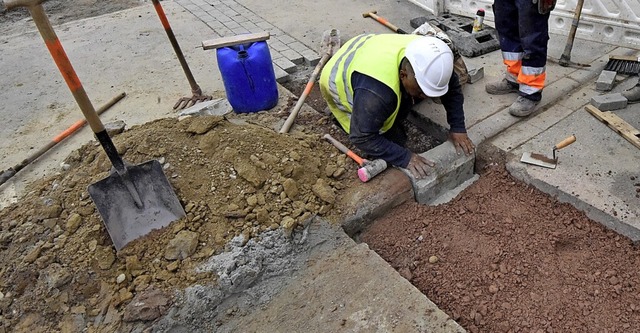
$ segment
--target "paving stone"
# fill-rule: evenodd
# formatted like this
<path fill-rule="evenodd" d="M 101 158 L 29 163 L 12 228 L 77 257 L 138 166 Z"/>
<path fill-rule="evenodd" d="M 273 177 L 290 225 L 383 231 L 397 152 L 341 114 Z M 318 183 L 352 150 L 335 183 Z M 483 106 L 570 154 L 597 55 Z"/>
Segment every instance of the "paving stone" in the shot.
<path fill-rule="evenodd" d="M 321 57 L 319 54 L 311 50 L 312 49 L 307 49 L 301 53 L 305 60 L 306 65 L 311 66 L 315 66 L 320 61 Z"/>
<path fill-rule="evenodd" d="M 285 71 L 281 68 L 274 64 L 274 71 L 276 79 L 276 82 L 282 84 L 286 82 L 290 81 L 290 75 Z"/>
<path fill-rule="evenodd" d="M 270 44 L 271 48 L 279 52 L 282 52 L 286 50 L 290 49 L 288 46 L 280 42 L 275 39 L 273 39 L 273 40 Z"/>
<path fill-rule="evenodd" d="M 277 59 L 273 60 L 274 64 L 281 68 L 288 73 L 294 73 L 297 69 L 296 65 L 285 57 L 284 57 Z"/>
<path fill-rule="evenodd" d="M 229 22 L 233 22 L 233 21 L 230 17 L 223 15 L 222 15 L 218 17 L 218 20 L 223 23 L 225 24 Z"/>
<path fill-rule="evenodd" d="M 232 31 L 229 29 L 225 27 L 221 27 L 221 28 L 215 30 L 215 32 L 219 34 L 222 37 L 227 37 L 232 36 L 234 35 Z"/>
<path fill-rule="evenodd" d="M 233 16 L 233 20 L 238 23 L 241 24 L 248 21 L 248 20 L 245 16 L 241 15 L 239 15 L 234 17 Z"/>
<path fill-rule="evenodd" d="M 227 9 L 229 10 L 222 11 L 223 14 L 231 18 L 236 16 L 240 14 L 231 9 Z"/>
<path fill-rule="evenodd" d="M 224 28 L 224 26 L 221 22 L 217 21 L 205 21 L 206 24 L 215 31 L 219 29 Z"/>
<path fill-rule="evenodd" d="M 264 21 L 264 19 L 257 15 L 252 13 L 251 13 L 243 15 L 248 19 L 248 20 L 255 23 L 255 22 Z"/>
<path fill-rule="evenodd" d="M 473 84 L 474 83 L 480 80 L 484 77 L 484 67 L 482 67 L 478 68 L 471 69 L 468 71 L 469 77 L 469 83 Z"/>
<path fill-rule="evenodd" d="M 270 53 L 272 60 L 273 60 L 285 57 L 281 54 L 281 53 L 272 49 L 270 49 Z"/>
<path fill-rule="evenodd" d="M 301 53 L 310 48 L 307 47 L 298 41 L 293 42 L 285 45 L 297 52 Z"/>
<path fill-rule="evenodd" d="M 236 35 L 248 34 L 251 32 L 245 28 L 241 27 L 237 27 L 239 28 L 232 29 L 233 33 Z"/>
<path fill-rule="evenodd" d="M 231 30 L 233 30 L 241 27 L 240 24 L 234 21 L 232 21 L 224 23 L 225 26 Z"/>
<path fill-rule="evenodd" d="M 295 42 L 296 40 L 292 37 L 288 35 L 285 34 L 285 35 L 278 36 L 279 40 L 285 44 L 289 44 Z"/>
<path fill-rule="evenodd" d="M 305 63 L 305 60 L 303 56 L 299 53 L 293 50 L 289 49 L 290 50 L 285 50 L 281 52 L 283 56 L 297 65 L 301 65 Z"/>
<path fill-rule="evenodd" d="M 592 97 L 590 104 L 598 108 L 599 110 L 604 111 L 615 110 L 625 108 L 627 105 L 628 101 L 622 94 L 618 93 L 614 93 L 612 94 L 608 94 L 596 96 Z"/>
<path fill-rule="evenodd" d="M 274 27 L 271 23 L 264 21 L 258 21 L 260 22 L 255 22 L 256 25 L 265 30 L 269 31 L 273 29 L 274 29 Z"/>
<path fill-rule="evenodd" d="M 270 35 L 278 36 L 287 35 L 283 31 L 275 27 L 272 28 L 268 31 L 272 34 Z"/>
<path fill-rule="evenodd" d="M 221 3 L 217 5 L 216 4 L 216 8 L 222 12 L 227 11 L 225 10 L 229 10 L 229 7 L 222 3 Z"/>
<path fill-rule="evenodd" d="M 222 16 L 222 13 L 214 7 L 211 7 L 206 10 L 206 11 L 208 14 L 213 16 L 214 17 L 218 17 Z"/>
<path fill-rule="evenodd" d="M 263 32 L 264 30 L 255 24 L 251 22 L 245 22 L 241 24 L 241 25 L 252 33 L 254 33 Z"/>
<path fill-rule="evenodd" d="M 613 87 L 615 82 L 616 74 L 618 74 L 614 71 L 603 70 L 599 76 L 596 82 L 596 90 L 601 91 L 610 91 Z"/>
<path fill-rule="evenodd" d="M 182 7 L 186 8 L 185 9 L 192 13 L 193 13 L 199 10 L 200 9 L 197 5 L 193 4 L 188 4 Z"/>

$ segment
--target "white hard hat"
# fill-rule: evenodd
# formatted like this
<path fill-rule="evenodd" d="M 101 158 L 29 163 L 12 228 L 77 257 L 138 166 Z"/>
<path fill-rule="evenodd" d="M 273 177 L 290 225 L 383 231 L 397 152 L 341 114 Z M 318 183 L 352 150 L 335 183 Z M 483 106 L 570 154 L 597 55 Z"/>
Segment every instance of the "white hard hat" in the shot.
<path fill-rule="evenodd" d="M 435 37 L 425 36 L 411 41 L 407 46 L 405 52 L 405 56 L 412 66 L 417 81 L 424 94 L 430 97 L 439 97 L 447 93 L 449 81 L 453 72 L 453 53 L 446 43 Z"/>

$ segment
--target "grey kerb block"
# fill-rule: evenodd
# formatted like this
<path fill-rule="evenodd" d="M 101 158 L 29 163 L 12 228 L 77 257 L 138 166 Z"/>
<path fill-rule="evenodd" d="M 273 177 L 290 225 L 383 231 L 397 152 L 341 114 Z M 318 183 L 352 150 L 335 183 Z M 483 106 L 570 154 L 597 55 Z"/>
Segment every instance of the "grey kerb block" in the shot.
<path fill-rule="evenodd" d="M 613 88 L 617 72 L 613 71 L 603 70 L 598 78 L 596 82 L 596 90 L 601 91 L 609 91 Z"/>
<path fill-rule="evenodd" d="M 590 104 L 598 108 L 599 110 L 604 111 L 615 110 L 625 108 L 627 105 L 628 101 L 622 94 L 618 93 L 608 94 L 596 96 L 592 97 Z"/>

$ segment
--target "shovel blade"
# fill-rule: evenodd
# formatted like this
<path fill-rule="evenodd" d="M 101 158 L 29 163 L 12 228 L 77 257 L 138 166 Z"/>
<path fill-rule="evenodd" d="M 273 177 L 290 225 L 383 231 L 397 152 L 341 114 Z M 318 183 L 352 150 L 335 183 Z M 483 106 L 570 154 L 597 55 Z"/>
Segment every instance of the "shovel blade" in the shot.
<path fill-rule="evenodd" d="M 524 152 L 520 160 L 521 162 L 525 163 L 539 166 L 547 168 L 555 169 L 557 165 L 557 161 L 553 159 L 547 157 L 541 154 L 526 152 Z"/>
<path fill-rule="evenodd" d="M 131 241 L 146 235 L 155 229 L 160 229 L 170 224 L 171 222 L 186 216 L 185 212 L 163 171 L 159 161 L 153 160 L 134 166 L 127 166 L 128 177 L 123 177 L 115 172 L 103 179 L 88 186 L 89 193 L 101 216 L 117 252 Z M 142 206 L 138 206 L 127 187 L 127 182 L 132 182 L 140 198 Z"/>

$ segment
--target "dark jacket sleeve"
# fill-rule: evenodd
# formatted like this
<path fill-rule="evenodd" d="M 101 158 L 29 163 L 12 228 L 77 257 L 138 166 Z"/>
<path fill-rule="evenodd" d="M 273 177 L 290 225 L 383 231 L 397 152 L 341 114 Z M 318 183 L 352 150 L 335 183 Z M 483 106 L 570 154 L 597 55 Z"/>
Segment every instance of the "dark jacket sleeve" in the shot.
<path fill-rule="evenodd" d="M 356 147 L 366 154 L 368 159 L 382 159 L 392 165 L 406 168 L 411 157 L 411 152 L 405 148 L 384 137 L 380 132 L 385 121 L 395 110 L 398 98 L 391 88 L 368 76 L 355 72 L 352 77 L 352 86 L 354 87 L 353 106 L 350 122 L 350 132 L 349 139 Z"/>
<path fill-rule="evenodd" d="M 464 100 L 464 96 L 462 92 L 462 88 L 457 74 L 454 72 L 450 80 L 448 92 L 444 95 L 440 97 L 442 103 L 446 111 L 447 121 L 450 127 L 450 131 L 454 133 L 466 133 L 465 119 L 463 106 Z"/>

